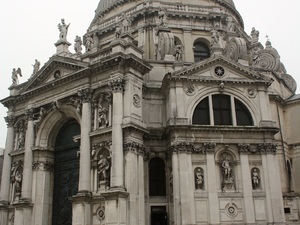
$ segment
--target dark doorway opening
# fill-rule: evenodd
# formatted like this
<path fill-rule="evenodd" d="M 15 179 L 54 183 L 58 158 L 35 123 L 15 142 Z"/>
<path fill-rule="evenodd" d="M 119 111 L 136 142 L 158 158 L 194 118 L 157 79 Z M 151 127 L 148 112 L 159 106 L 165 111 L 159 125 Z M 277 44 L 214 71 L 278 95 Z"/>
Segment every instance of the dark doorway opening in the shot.
<path fill-rule="evenodd" d="M 79 149 L 79 144 L 73 141 L 73 137 L 80 134 L 80 126 L 76 120 L 72 119 L 63 125 L 58 134 L 56 140 L 54 152 L 54 183 L 53 206 L 53 217 L 52 225 L 72 225 L 72 206 L 71 197 L 77 194 L 78 189 L 79 171 L 79 160 L 77 156 Z"/>
<path fill-rule="evenodd" d="M 166 206 L 152 206 L 151 209 L 151 225 L 167 225 L 168 219 L 166 210 Z"/>

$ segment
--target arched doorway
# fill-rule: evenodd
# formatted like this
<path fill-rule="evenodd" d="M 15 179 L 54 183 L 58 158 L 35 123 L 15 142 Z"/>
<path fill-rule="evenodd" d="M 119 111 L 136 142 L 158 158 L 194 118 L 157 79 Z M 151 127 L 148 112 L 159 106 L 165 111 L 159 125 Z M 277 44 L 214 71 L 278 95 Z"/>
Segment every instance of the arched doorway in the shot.
<path fill-rule="evenodd" d="M 79 143 L 74 142 L 73 137 L 79 135 L 80 135 L 80 126 L 75 119 L 71 119 L 63 125 L 59 131 L 55 141 L 54 158 L 54 182 L 53 205 L 53 217 L 52 225 L 72 225 L 72 204 L 70 199 L 73 195 L 77 194 L 78 189 L 79 171 L 79 160 L 77 156 L 79 149 Z"/>

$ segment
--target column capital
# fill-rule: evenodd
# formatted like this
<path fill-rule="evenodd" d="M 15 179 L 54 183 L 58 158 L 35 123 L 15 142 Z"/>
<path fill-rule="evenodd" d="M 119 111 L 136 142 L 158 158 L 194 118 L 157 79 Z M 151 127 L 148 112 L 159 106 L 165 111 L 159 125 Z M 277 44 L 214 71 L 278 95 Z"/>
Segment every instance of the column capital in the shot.
<path fill-rule="evenodd" d="M 124 88 L 124 81 L 122 77 L 114 77 L 116 78 L 111 78 L 110 83 L 109 81 L 109 86 L 110 86 L 113 92 L 123 92 Z"/>
<path fill-rule="evenodd" d="M 32 165 L 33 169 L 33 170 L 38 171 L 53 171 L 54 169 L 54 167 L 53 163 L 46 161 L 34 161 Z"/>
<path fill-rule="evenodd" d="M 7 127 L 13 127 L 15 123 L 16 119 L 16 117 L 12 115 L 7 115 L 9 116 L 4 117 L 6 124 L 7 122 Z"/>
<path fill-rule="evenodd" d="M 78 94 L 78 95 L 82 101 L 82 103 L 84 103 L 89 102 L 91 98 L 92 90 L 90 88 L 87 88 L 79 90 L 77 94 Z"/>
<path fill-rule="evenodd" d="M 145 148 L 146 147 L 142 144 L 135 142 L 131 141 L 133 142 L 128 142 L 124 143 L 124 151 L 127 152 L 131 152 L 137 155 L 141 155 L 144 156 L 146 151 Z"/>
<path fill-rule="evenodd" d="M 34 108 L 30 108 L 26 109 L 26 110 L 25 114 L 28 120 L 29 121 L 33 121 L 34 119 Z"/>

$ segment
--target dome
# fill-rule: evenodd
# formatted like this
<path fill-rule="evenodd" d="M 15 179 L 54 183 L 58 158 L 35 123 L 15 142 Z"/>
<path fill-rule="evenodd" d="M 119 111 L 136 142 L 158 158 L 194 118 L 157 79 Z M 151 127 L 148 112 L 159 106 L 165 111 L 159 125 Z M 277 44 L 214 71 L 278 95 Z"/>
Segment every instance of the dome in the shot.
<path fill-rule="evenodd" d="M 100 0 L 100 1 L 96 10 L 96 14 L 102 13 L 114 6 L 117 5 L 122 4 L 126 2 L 128 2 L 128 0 Z M 235 6 L 233 0 L 217 0 L 220 2 L 225 2 L 229 4 L 231 6 L 235 8 Z"/>

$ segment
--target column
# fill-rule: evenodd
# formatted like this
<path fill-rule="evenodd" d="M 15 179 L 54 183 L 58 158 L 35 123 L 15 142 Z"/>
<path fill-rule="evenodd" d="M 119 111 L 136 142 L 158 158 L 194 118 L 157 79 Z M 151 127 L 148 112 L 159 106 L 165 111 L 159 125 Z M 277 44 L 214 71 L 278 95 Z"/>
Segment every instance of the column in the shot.
<path fill-rule="evenodd" d="M 220 184 L 217 184 L 216 177 L 217 172 L 216 169 L 215 160 L 214 156 L 215 150 L 214 151 L 215 144 L 211 143 L 209 143 L 204 145 L 205 147 L 207 162 L 207 183 L 208 191 L 209 211 L 209 224 L 220 224 L 219 202 L 218 197 L 218 191 L 217 187 L 220 187 Z"/>
<path fill-rule="evenodd" d="M 138 157 L 138 198 L 139 200 L 138 204 L 139 208 L 138 209 L 139 219 L 138 224 L 142 225 L 145 224 L 145 196 L 144 189 L 145 191 L 144 176 L 145 176 L 144 173 L 144 150 L 145 148 L 143 146 L 143 154 L 139 154 Z"/>
<path fill-rule="evenodd" d="M 90 195 L 91 189 L 91 151 L 90 134 L 92 126 L 91 115 L 91 103 L 90 101 L 91 97 L 91 93 L 89 88 L 79 90 L 78 95 L 82 101 L 82 108 L 81 131 L 80 154 L 80 158 L 79 179 L 79 183 L 78 192 L 81 193 L 85 193 L 89 195 Z"/>
<path fill-rule="evenodd" d="M 86 88 L 78 91 L 78 95 L 81 99 L 82 103 L 81 114 L 82 114 L 81 121 L 81 131 L 80 154 L 79 177 L 78 191 L 77 195 L 72 197 L 72 225 L 90 225 L 92 216 L 91 197 L 92 196 L 91 191 L 91 149 L 90 134 L 92 127 L 91 114 L 92 116 L 91 105 L 91 92 L 90 88 Z"/>
<path fill-rule="evenodd" d="M 173 151 L 172 156 L 172 164 L 173 182 L 173 202 L 174 208 L 173 206 L 174 213 L 173 211 L 174 217 L 174 224 L 179 225 L 183 224 L 182 223 L 181 218 L 181 208 L 180 193 L 180 189 L 179 170 L 179 166 L 178 155 L 176 151 Z"/>
<path fill-rule="evenodd" d="M 2 171 L 0 199 L 0 224 L 6 225 L 8 222 L 8 207 L 10 190 L 10 186 L 11 164 L 11 156 L 8 154 L 13 151 L 14 143 L 14 129 L 15 117 L 11 115 L 4 118 L 7 124 L 7 136 L 4 154 L 4 158 Z"/>
<path fill-rule="evenodd" d="M 123 148 L 123 132 L 122 128 L 123 112 L 123 79 L 120 77 L 116 77 L 111 80 L 110 85 L 112 89 L 113 93 L 113 104 L 112 127 L 112 159 L 111 182 L 111 189 L 119 189 L 124 190 L 124 174 L 123 167 L 124 169 Z"/>
<path fill-rule="evenodd" d="M 33 108 L 31 108 L 26 110 L 26 115 L 28 120 L 25 141 L 25 150 L 24 159 L 22 187 L 21 200 L 25 202 L 31 202 L 32 192 L 32 169 L 33 157 L 32 148 L 34 145 L 34 139 L 35 141 L 34 133 L 33 112 Z"/>
<path fill-rule="evenodd" d="M 252 182 L 251 173 L 249 165 L 249 161 L 248 157 L 247 148 L 242 148 L 246 145 L 241 144 L 243 145 L 239 145 L 240 151 L 241 168 L 242 176 L 243 191 L 245 212 L 247 212 L 245 215 L 247 224 L 255 224 L 255 213 L 253 200 L 252 189 Z"/>

